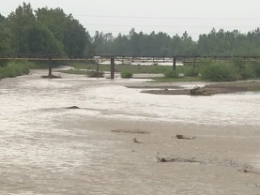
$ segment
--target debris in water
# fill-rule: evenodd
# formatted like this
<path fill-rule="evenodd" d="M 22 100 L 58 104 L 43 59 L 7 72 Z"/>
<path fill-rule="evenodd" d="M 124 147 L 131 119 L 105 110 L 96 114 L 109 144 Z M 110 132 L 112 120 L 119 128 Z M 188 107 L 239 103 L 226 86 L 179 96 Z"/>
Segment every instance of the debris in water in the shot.
<path fill-rule="evenodd" d="M 123 130 L 119 129 L 117 130 L 111 130 L 112 132 L 119 133 L 135 134 L 149 134 L 151 133 L 146 131 L 140 130 L 136 129 L 138 130 Z"/>
<path fill-rule="evenodd" d="M 70 106 L 72 107 L 68 107 L 65 109 L 81 109 L 79 107 L 75 106 Z"/>
<path fill-rule="evenodd" d="M 177 139 L 181 139 L 192 140 L 197 138 L 195 137 L 188 137 L 183 135 L 177 134 L 176 137 Z"/>
<path fill-rule="evenodd" d="M 198 161 L 194 158 L 189 159 L 179 158 L 173 158 L 169 157 L 163 158 L 157 157 L 157 162 L 176 162 L 191 163 L 198 163 L 201 161 Z"/>
<path fill-rule="evenodd" d="M 133 139 L 134 143 L 141 143 L 135 138 Z"/>

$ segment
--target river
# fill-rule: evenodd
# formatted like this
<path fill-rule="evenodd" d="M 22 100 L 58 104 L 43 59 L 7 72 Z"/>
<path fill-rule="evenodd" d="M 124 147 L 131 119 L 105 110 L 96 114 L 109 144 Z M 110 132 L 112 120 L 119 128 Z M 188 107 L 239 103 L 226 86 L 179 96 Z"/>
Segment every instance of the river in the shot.
<path fill-rule="evenodd" d="M 228 167 L 215 167 L 214 171 L 208 166 L 195 169 L 194 165 L 186 164 L 180 165 L 168 164 L 163 166 L 154 161 L 158 151 L 169 153 L 168 147 L 172 141 L 171 135 L 181 128 L 185 132 L 203 136 L 201 141 L 191 147 L 188 143 L 175 143 L 183 145 L 176 154 L 180 155 L 185 151 L 190 154 L 197 154 L 207 158 L 213 153 L 219 158 L 222 154 L 243 163 L 249 163 L 257 168 L 259 149 L 254 143 L 259 142 L 260 134 L 258 130 L 260 123 L 260 93 L 253 93 L 225 95 L 218 95 L 210 97 L 172 96 L 159 96 L 140 93 L 140 89 L 131 89 L 124 87 L 124 84 L 137 83 L 141 80 L 125 80 L 117 79 L 113 81 L 102 79 L 90 79 L 83 76 L 61 74 L 63 78 L 55 80 L 41 79 L 42 71 L 33 71 L 32 75 L 9 79 L 5 79 L 0 82 L 0 95 L 1 99 L 0 118 L 0 194 L 28 195 L 33 194 L 41 195 L 106 194 L 112 195 L 151 194 L 190 194 L 259 194 L 260 190 L 257 186 L 260 184 L 258 175 L 251 175 L 246 178 L 240 173 Z M 151 138 L 141 134 L 140 138 L 148 144 L 134 145 L 131 140 L 140 135 L 126 135 L 110 133 L 114 129 L 132 129 L 152 130 Z M 246 147 L 240 148 L 241 143 L 247 144 L 245 128 L 252 142 Z M 231 144 L 226 141 L 228 135 L 238 141 Z M 64 108 L 75 105 L 82 109 L 76 110 L 69 110 Z M 209 150 L 206 146 L 214 141 L 217 146 Z M 237 180 L 227 186 L 229 179 Z M 218 177 L 230 177 L 225 179 L 218 179 Z M 217 144 L 218 138 L 222 144 Z M 229 147 L 225 152 L 224 146 Z M 158 132 L 164 132 L 164 136 Z M 200 173 L 203 168 L 204 174 Z"/>

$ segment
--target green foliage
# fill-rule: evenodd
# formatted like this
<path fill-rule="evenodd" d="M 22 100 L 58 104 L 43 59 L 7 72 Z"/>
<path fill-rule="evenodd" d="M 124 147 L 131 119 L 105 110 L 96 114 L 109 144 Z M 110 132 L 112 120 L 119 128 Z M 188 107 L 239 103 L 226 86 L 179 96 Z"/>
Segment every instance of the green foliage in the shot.
<path fill-rule="evenodd" d="M 218 32 L 213 28 L 209 33 L 200 35 L 198 41 L 194 41 L 190 35 L 186 31 L 181 35 L 170 36 L 162 32 L 146 34 L 142 32 L 137 32 L 132 28 L 127 36 L 120 34 L 115 37 L 110 33 L 96 32 L 92 38 L 83 25 L 70 14 L 66 14 L 61 8 L 52 9 L 46 8 L 40 8 L 34 11 L 30 3 L 24 3 L 19 6 L 5 18 L 0 13 L 0 56 L 18 56 L 20 57 L 45 55 L 45 57 L 51 56 L 66 56 L 72 58 L 84 57 L 87 55 L 120 55 L 124 56 L 128 55 L 148 56 L 199 55 L 259 55 L 260 47 L 260 28 L 256 29 L 244 34 L 236 30 L 232 31 L 225 31 L 221 28 Z M 224 68 L 217 65 L 206 59 L 202 59 L 204 66 L 203 71 L 217 71 L 217 73 L 210 73 L 212 78 L 206 79 L 221 80 L 247 79 L 255 76 L 260 78 L 260 68 L 256 65 L 250 66 L 244 64 L 243 59 L 234 59 Z M 127 71 L 133 73 L 165 73 L 165 77 L 174 78 L 179 76 L 172 71 L 172 67 L 152 66 L 118 66 L 116 71 Z M 177 67 L 177 71 L 183 73 L 187 76 L 197 76 L 200 71 Z M 110 69 L 109 65 L 103 69 Z M 183 69 L 181 72 L 178 69 Z"/>
<path fill-rule="evenodd" d="M 18 56 L 29 54 L 29 51 L 27 43 L 28 39 L 28 30 L 34 23 L 36 19 L 33 13 L 33 10 L 30 4 L 23 3 L 23 5 L 18 7 L 17 9 L 8 16 L 6 25 L 9 29 L 11 40 L 10 46 L 12 47 L 15 55 Z"/>
<path fill-rule="evenodd" d="M 113 37 L 110 33 L 97 32 L 95 36 L 92 38 L 92 42 L 95 46 L 95 53 L 99 54 L 114 55 L 121 55 L 125 56 L 128 55 L 151 56 L 161 56 L 184 55 L 212 55 L 210 56 L 219 55 L 259 55 L 260 47 L 260 29 L 258 28 L 245 34 L 240 33 L 236 30 L 232 31 L 225 31 L 221 28 L 218 32 L 213 28 L 210 33 L 206 34 L 200 35 L 198 41 L 194 42 L 187 32 L 184 32 L 182 36 L 176 35 L 172 37 L 165 33 L 160 32 L 158 33 L 152 32 L 149 34 L 145 34 L 142 32 L 138 33 L 133 29 L 126 35 L 119 34 L 117 37 Z"/>
<path fill-rule="evenodd" d="M 169 70 L 164 73 L 165 78 L 178 78 L 178 74 L 177 71 L 171 70 Z"/>
<path fill-rule="evenodd" d="M 4 60 L 0 60 L 0 67 L 3 67 L 7 65 L 8 63 L 8 61 Z"/>
<path fill-rule="evenodd" d="M 127 71 L 123 71 L 122 73 L 121 71 L 121 77 L 124 78 L 132 78 L 133 77 L 133 73 Z"/>
<path fill-rule="evenodd" d="M 240 75 L 239 79 L 244 80 L 252 78 L 256 77 L 255 76 L 255 74 L 253 70 L 250 66 L 246 66 L 246 67 L 241 70 L 240 69 L 239 75 Z"/>
<path fill-rule="evenodd" d="M 81 57 L 88 52 L 90 45 L 89 35 L 85 28 L 76 20 L 70 15 L 65 14 L 61 8 L 53 9 L 44 8 L 36 10 L 36 14 L 35 15 L 30 3 L 24 3 L 20 6 L 18 6 L 16 10 L 10 13 L 6 19 L 0 14 L 0 56 L 5 56 L 24 57 L 31 56 L 38 57 L 42 56 L 47 57 L 52 56 L 58 57 L 66 55 L 70 57 Z"/>
<path fill-rule="evenodd" d="M 255 77 L 260 78 L 260 64 L 258 63 L 253 64 L 251 66 L 252 70 L 254 73 Z"/>
<path fill-rule="evenodd" d="M 239 58 L 235 58 L 237 59 L 232 59 L 228 64 L 224 63 L 214 63 L 210 61 L 206 61 L 201 65 L 200 71 L 202 74 L 201 80 L 215 81 L 227 81 L 244 80 L 257 77 L 258 70 L 260 74 L 260 68 L 258 68 L 258 66 L 247 64 L 245 64 L 243 60 Z"/>
<path fill-rule="evenodd" d="M 63 45 L 55 39 L 55 38 L 52 32 L 45 26 L 38 22 L 35 22 L 28 30 L 28 50 L 29 50 L 31 54 L 41 55 L 60 56 L 65 55 L 65 53 L 63 51 Z"/>
<path fill-rule="evenodd" d="M 1 12 L 0 15 L 0 22 L 3 22 L 5 19 L 5 17 L 1 15 Z"/>
<path fill-rule="evenodd" d="M 32 63 L 26 62 L 11 62 L 9 63 L 5 66 L 4 67 L 0 67 L 0 78 L 14 77 L 19 76 L 26 74 L 29 74 L 30 71 L 29 68 L 31 64 Z"/>
<path fill-rule="evenodd" d="M 238 76 L 239 74 L 239 79 L 244 80 L 251 78 L 254 78 L 255 76 L 254 72 L 252 68 L 252 66 L 246 65 L 243 60 L 244 59 L 238 58 L 234 58 L 236 59 L 232 59 L 230 63 L 231 65 L 231 69 L 232 67 Z"/>
<path fill-rule="evenodd" d="M 53 33 L 54 37 L 59 44 L 62 44 L 62 48 L 67 55 L 72 58 L 84 55 L 90 46 L 89 45 L 89 35 L 85 28 L 80 24 L 78 20 L 74 19 L 72 15 L 66 15 L 63 10 L 59 8 L 55 9 L 41 8 L 36 11 L 37 20 L 42 24 L 45 26 Z"/>
<path fill-rule="evenodd" d="M 10 48 L 11 41 L 8 28 L 3 24 L 0 23 L 0 58 L 2 55 L 2 57 L 6 55 L 11 52 L 11 46 Z"/>
<path fill-rule="evenodd" d="M 187 70 L 186 69 L 185 76 L 190 77 L 197 77 L 199 74 L 198 70 L 191 68 Z"/>
<path fill-rule="evenodd" d="M 239 71 L 243 70 L 244 68 L 245 70 L 245 64 L 243 60 L 244 59 L 238 58 L 234 58 L 230 60 L 230 64 L 231 64 Z"/>
<path fill-rule="evenodd" d="M 206 65 L 202 68 L 201 73 L 202 74 L 201 78 L 202 80 L 213 81 L 233 81 L 238 79 L 238 76 L 235 70 L 233 69 L 228 65 L 212 63 L 213 64 Z"/>

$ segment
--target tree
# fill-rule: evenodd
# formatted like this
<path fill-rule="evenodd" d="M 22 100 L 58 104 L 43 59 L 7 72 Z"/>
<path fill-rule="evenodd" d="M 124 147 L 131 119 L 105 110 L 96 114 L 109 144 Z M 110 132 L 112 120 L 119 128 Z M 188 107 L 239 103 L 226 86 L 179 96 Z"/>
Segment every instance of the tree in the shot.
<path fill-rule="evenodd" d="M 64 42 L 63 40 L 64 46 L 64 50 L 66 54 L 70 57 L 76 57 L 76 56 L 80 57 L 84 55 L 88 44 L 89 44 L 89 36 L 84 27 L 80 24 L 78 20 L 72 19 L 69 20 L 66 27 L 67 30 L 64 33 Z"/>
<path fill-rule="evenodd" d="M 9 34 L 10 34 L 9 30 L 4 26 L 5 25 L 0 23 L 0 56 L 4 56 L 8 55 L 12 53 L 10 45 L 10 41 L 11 41 Z"/>
<path fill-rule="evenodd" d="M 31 26 L 28 30 L 28 35 L 27 39 L 28 49 L 30 54 L 34 54 L 40 56 L 45 56 L 49 57 L 54 56 L 60 56 L 64 55 L 63 49 L 63 45 L 58 41 L 55 38 L 53 34 L 47 27 L 42 24 L 38 22 L 35 22 L 35 24 Z"/>
<path fill-rule="evenodd" d="M 23 3 L 23 5 L 18 7 L 15 11 L 10 14 L 7 19 L 8 21 L 8 26 L 10 30 L 11 37 L 12 43 L 11 43 L 15 53 L 17 56 L 27 54 L 29 53 L 27 42 L 26 42 L 28 34 L 28 30 L 35 22 L 35 17 L 33 13 L 33 11 L 30 4 Z"/>
<path fill-rule="evenodd" d="M 85 55 L 87 51 L 89 51 L 90 38 L 88 33 L 84 27 L 80 24 L 78 20 L 74 19 L 72 15 L 71 14 L 67 15 L 65 14 L 63 10 L 59 8 L 55 9 L 50 9 L 46 8 L 42 8 L 37 10 L 36 13 L 37 21 L 38 21 L 44 25 L 52 32 L 54 36 L 64 47 L 64 52 L 70 57 L 79 57 Z"/>
<path fill-rule="evenodd" d="M 2 15 L 1 14 L 0 12 L 0 23 L 4 21 L 5 19 L 6 18 Z"/>
<path fill-rule="evenodd" d="M 44 25 L 53 33 L 55 37 L 59 42 L 63 44 L 66 27 L 67 23 L 68 23 L 67 16 L 61 8 L 52 9 L 48 9 L 46 6 L 45 8 L 41 8 L 35 11 L 37 20 L 38 21 Z"/>

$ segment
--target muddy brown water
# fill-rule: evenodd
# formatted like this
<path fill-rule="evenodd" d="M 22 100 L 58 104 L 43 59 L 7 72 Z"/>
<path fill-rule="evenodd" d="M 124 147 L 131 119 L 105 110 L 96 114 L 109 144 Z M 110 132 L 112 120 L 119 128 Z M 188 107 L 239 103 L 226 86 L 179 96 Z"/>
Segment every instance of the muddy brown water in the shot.
<path fill-rule="evenodd" d="M 0 82 L 0 181 L 0 194 L 29 195 L 83 195 L 87 194 L 94 195 L 143 195 L 147 194 L 162 195 L 191 195 L 195 194 L 216 195 L 260 195 L 260 173 L 245 173 L 238 170 L 242 167 L 236 167 L 229 164 L 249 165 L 258 171 L 260 167 L 260 117 L 260 94 L 252 93 L 225 95 L 220 95 L 209 97 L 172 96 L 158 96 L 140 93 L 141 89 L 129 89 L 122 85 L 140 82 L 132 80 L 127 81 L 118 79 L 114 81 L 99 79 L 88 79 L 84 76 L 68 75 L 62 74 L 63 79 L 55 80 L 45 80 L 40 78 L 43 72 L 35 70 L 33 75 L 10 79 L 5 79 Z M 164 157 L 193 158 L 210 162 L 206 164 L 192 163 L 156 163 L 156 156 Z M 177 140 L 173 137 L 177 134 L 183 134 L 199 137 L 191 141 Z M 147 131 L 149 134 L 118 133 L 110 130 L 123 130 L 127 132 L 133 130 Z M 80 110 L 71 110 L 63 109 L 70 106 L 80 106 Z M 133 143 L 135 137 L 141 144 Z"/>

